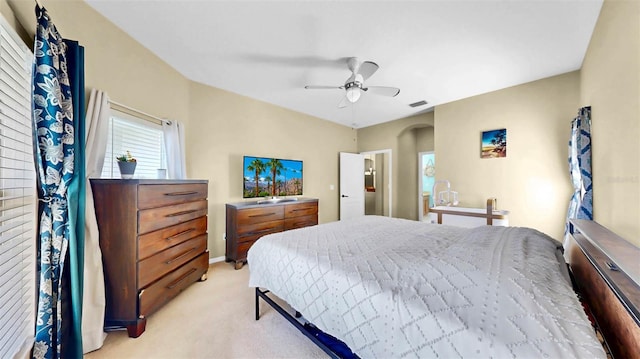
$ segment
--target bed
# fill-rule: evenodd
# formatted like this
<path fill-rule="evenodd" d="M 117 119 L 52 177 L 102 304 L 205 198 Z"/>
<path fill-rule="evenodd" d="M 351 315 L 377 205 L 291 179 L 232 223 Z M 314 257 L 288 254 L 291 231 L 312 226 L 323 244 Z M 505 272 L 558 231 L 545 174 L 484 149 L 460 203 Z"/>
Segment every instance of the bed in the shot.
<path fill-rule="evenodd" d="M 472 229 L 375 216 L 366 216 L 353 220 L 336 222 L 264 236 L 254 244 L 248 254 L 250 273 L 249 286 L 256 287 L 256 294 L 270 292 L 283 300 L 318 328 L 345 343 L 357 355 L 364 358 L 445 357 L 496 357 L 605 358 L 605 353 L 573 289 L 558 243 L 542 233 L 526 228 L 484 226 Z"/>

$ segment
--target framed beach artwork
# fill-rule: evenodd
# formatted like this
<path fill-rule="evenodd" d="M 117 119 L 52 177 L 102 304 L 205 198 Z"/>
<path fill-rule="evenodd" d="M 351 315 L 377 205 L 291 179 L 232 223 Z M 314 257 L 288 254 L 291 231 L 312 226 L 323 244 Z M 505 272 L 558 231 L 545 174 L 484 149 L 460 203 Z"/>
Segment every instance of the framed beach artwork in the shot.
<path fill-rule="evenodd" d="M 481 158 L 497 158 L 506 157 L 507 153 L 507 129 L 496 129 L 498 130 L 482 131 L 481 150 Z"/>

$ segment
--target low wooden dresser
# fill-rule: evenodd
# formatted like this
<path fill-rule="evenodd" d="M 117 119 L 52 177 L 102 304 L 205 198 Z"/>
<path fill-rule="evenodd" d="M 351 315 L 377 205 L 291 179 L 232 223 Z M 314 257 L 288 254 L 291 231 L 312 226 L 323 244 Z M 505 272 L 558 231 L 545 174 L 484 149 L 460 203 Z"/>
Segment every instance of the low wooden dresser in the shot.
<path fill-rule="evenodd" d="M 105 276 L 106 305 L 105 312 L 105 327 L 126 326 L 130 337 L 138 337 L 144 332 L 147 317 L 191 284 L 199 280 L 205 280 L 209 262 L 207 246 L 207 194 L 208 182 L 204 180 L 149 180 L 91 179 L 91 185 L 95 204 Z"/>
<path fill-rule="evenodd" d="M 261 237 L 268 234 L 298 228 L 310 226 L 318 224 L 318 199 L 302 198 L 285 198 L 287 199 L 263 200 L 233 203 L 226 204 L 226 261 L 235 262 L 235 268 L 240 269 L 246 261 L 248 251 L 252 244 Z"/>

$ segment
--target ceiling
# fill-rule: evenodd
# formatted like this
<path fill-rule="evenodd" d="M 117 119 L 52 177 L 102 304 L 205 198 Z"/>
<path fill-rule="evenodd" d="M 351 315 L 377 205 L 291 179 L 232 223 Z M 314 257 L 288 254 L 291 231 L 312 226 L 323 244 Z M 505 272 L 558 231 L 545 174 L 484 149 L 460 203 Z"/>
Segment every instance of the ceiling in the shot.
<path fill-rule="evenodd" d="M 355 128 L 359 128 L 406 117 L 431 110 L 433 106 L 579 69 L 581 65 L 602 4 L 602 0 L 559 0 L 341 1 L 307 1 L 117 0 L 85 0 L 95 9 L 189 79 L 235 93 Z M 401 88 L 400 94 L 392 98 L 366 93 L 353 105 L 340 110 L 337 105 L 345 95 L 344 90 L 305 90 L 304 85 L 343 85 L 351 74 L 347 66 L 347 57 L 357 57 L 362 61 L 374 61 L 381 68 L 364 83 L 369 86 L 389 86 Z M 409 104 L 423 100 L 429 103 L 413 109 Z"/>

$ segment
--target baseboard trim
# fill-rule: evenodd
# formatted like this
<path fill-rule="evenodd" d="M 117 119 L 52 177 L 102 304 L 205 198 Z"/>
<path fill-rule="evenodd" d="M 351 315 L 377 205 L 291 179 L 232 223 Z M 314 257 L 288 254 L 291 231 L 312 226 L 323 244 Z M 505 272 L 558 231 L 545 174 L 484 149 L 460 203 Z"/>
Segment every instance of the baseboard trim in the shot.
<path fill-rule="evenodd" d="M 209 258 L 209 264 L 212 264 L 225 261 L 225 256 L 221 256 L 219 257 Z"/>

